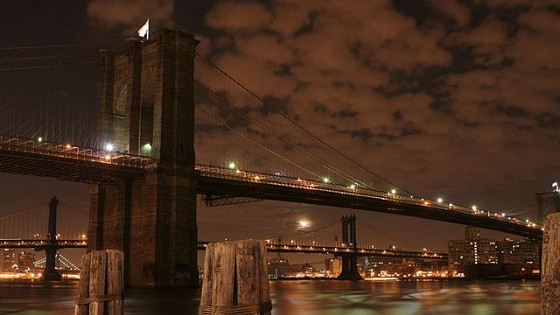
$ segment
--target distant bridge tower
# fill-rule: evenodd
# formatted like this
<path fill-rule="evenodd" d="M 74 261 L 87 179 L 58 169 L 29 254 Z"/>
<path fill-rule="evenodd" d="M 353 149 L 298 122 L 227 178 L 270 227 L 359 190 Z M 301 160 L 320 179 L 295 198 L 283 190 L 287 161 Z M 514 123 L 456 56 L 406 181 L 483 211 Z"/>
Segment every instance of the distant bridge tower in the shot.
<path fill-rule="evenodd" d="M 149 41 L 131 41 L 128 52 L 119 54 L 108 54 L 103 58 L 104 70 L 101 88 L 101 103 L 99 123 L 100 146 L 116 151 L 153 157 L 157 161 L 143 179 L 131 181 L 124 178 L 121 183 L 110 185 L 92 185 L 90 192 L 90 224 L 88 234 L 88 250 L 113 249 L 123 250 L 125 257 L 125 280 L 128 285 L 154 287 L 198 286 L 197 251 L 196 199 L 197 182 L 194 173 L 195 158 L 194 147 L 194 119 L 193 78 L 195 47 L 199 43 L 190 34 L 164 29 L 156 33 Z"/>
<path fill-rule="evenodd" d="M 358 280 L 362 279 L 358 271 L 357 266 L 357 255 L 356 226 L 356 215 L 350 215 L 348 216 L 343 216 L 341 221 L 342 225 L 342 241 L 343 245 L 347 246 L 352 251 L 348 252 L 340 252 L 335 255 L 341 257 L 342 261 L 342 270 L 338 278 L 342 280 Z"/>
<path fill-rule="evenodd" d="M 55 270 L 56 264 L 57 240 L 56 224 L 57 226 L 57 211 L 58 201 L 56 197 L 53 197 L 49 203 L 49 212 L 48 225 L 47 238 L 48 244 L 45 248 L 46 256 L 46 260 L 45 269 L 43 273 L 43 280 L 61 280 L 61 275 Z"/>

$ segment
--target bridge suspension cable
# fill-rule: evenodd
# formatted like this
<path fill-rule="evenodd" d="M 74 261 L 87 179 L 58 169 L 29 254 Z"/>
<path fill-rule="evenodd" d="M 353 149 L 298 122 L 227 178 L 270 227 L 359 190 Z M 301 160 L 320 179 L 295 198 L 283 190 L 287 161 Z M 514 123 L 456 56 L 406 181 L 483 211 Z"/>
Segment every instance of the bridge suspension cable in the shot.
<path fill-rule="evenodd" d="M 198 99 L 198 103 L 204 103 L 203 95 L 214 99 L 216 103 L 226 105 L 235 115 L 259 128 L 259 130 L 272 137 L 279 140 L 284 146 L 293 150 L 309 160 L 319 163 L 328 171 L 339 176 L 352 184 L 359 185 L 363 187 L 370 187 L 372 186 L 359 179 L 341 170 L 325 159 L 318 156 L 294 141 L 259 120 L 252 117 L 241 108 L 237 106 L 231 101 L 225 97 L 220 93 L 214 91 L 203 83 L 195 79 L 195 95 Z M 270 151 L 277 151 L 270 148 L 270 144 L 264 144 L 248 136 L 237 130 L 225 121 L 225 119 L 220 119 L 217 114 L 212 114 L 207 111 L 203 110 L 198 105 L 197 110 L 205 113 L 222 124 L 226 124 L 228 129 L 234 130 L 238 135 L 242 135 L 254 143 L 258 143 L 261 148 L 265 148 Z M 283 159 L 300 168 L 306 170 L 320 180 L 324 178 L 315 172 L 309 172 L 309 168 L 303 167 L 301 163 L 296 162 L 292 159 L 282 155 Z M 249 131 L 252 136 L 256 134 Z"/>
<path fill-rule="evenodd" d="M 242 89 L 251 95 L 261 103 L 285 119 L 302 132 L 330 150 L 364 171 L 378 179 L 379 179 L 395 188 L 397 188 L 409 194 L 414 195 L 410 191 L 398 186 L 387 179 L 375 173 L 356 161 L 346 154 L 335 148 L 302 126 L 287 115 L 258 95 L 218 66 L 199 53 L 195 55 L 203 61 L 218 71 Z"/>
<path fill-rule="evenodd" d="M 47 235 L 48 216 L 49 212 L 46 204 L 42 204 L 18 211 L 0 217 L 0 239 L 45 239 Z M 64 203 L 60 203 L 58 208 L 57 223 L 57 233 L 60 239 L 71 239 L 78 240 L 85 239 L 87 230 L 89 215 L 86 211 L 80 210 L 76 207 L 68 206 Z"/>

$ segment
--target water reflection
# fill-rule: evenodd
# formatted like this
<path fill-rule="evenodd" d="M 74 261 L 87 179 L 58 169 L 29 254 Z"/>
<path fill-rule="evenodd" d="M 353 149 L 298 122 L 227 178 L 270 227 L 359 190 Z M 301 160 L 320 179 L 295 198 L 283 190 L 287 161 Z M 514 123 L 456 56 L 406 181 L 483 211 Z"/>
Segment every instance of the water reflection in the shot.
<path fill-rule="evenodd" d="M 536 314 L 540 312 L 539 281 L 493 281 L 473 282 L 461 281 L 403 282 L 339 281 L 331 280 L 321 281 L 301 280 L 299 281 L 271 281 L 271 295 L 273 302 L 273 315 L 321 315 L 418 314 Z M 76 282 L 49 283 L 29 282 L 22 283 L 12 282 L 0 282 L 0 314 L 73 314 L 74 297 L 76 292 Z M 185 289 L 161 290 L 132 289 L 126 292 L 125 308 L 126 314 L 197 314 L 200 290 Z"/>
<path fill-rule="evenodd" d="M 301 281 L 293 282 L 285 281 L 271 283 L 271 289 L 273 293 L 274 315 L 291 314 L 295 315 L 304 314 L 352 314 L 356 315 L 375 314 L 521 314 L 536 314 L 540 312 L 539 281 L 515 282 L 467 282 L 463 281 L 401 282 L 373 282 L 361 281 L 357 282 L 343 281 Z"/>

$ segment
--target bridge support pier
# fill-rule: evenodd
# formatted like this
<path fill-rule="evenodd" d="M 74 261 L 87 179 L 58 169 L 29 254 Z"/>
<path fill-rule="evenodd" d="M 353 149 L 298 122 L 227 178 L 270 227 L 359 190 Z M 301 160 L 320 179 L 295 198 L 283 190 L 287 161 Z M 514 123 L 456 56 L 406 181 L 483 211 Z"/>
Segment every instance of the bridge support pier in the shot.
<path fill-rule="evenodd" d="M 342 239 L 343 245 L 350 247 L 352 251 L 350 252 L 338 254 L 338 255 L 342 260 L 342 268 L 341 273 L 338 277 L 338 279 L 343 280 L 359 280 L 363 279 L 358 271 L 357 264 L 357 255 L 356 250 L 357 250 L 356 227 L 356 215 L 351 215 L 347 216 L 343 216 L 341 221 L 342 225 Z"/>
<path fill-rule="evenodd" d="M 357 255 L 353 253 L 345 254 L 339 255 L 342 259 L 342 269 L 340 274 L 338 277 L 339 280 L 363 280 L 362 276 L 359 274 L 357 266 Z"/>
<path fill-rule="evenodd" d="M 50 281 L 58 281 L 62 279 L 61 275 L 56 271 L 57 237 L 56 227 L 57 221 L 57 209 L 58 201 L 56 197 L 53 197 L 49 203 L 49 215 L 48 230 L 47 235 L 48 245 L 45 249 L 46 259 L 45 265 L 45 269 L 43 273 L 43 279 Z"/>
<path fill-rule="evenodd" d="M 153 40 L 132 43 L 129 51 L 124 54 L 106 56 L 104 60 L 105 70 L 103 78 L 99 127 L 101 147 L 110 144 L 117 151 L 153 157 L 155 161 L 152 170 L 147 172 L 144 178 L 134 181 L 123 179 L 122 183 L 110 185 L 93 185 L 90 191 L 90 225 L 88 239 L 88 250 L 118 249 L 124 252 L 125 281 L 127 285 L 138 287 L 198 286 L 196 204 L 197 178 L 195 174 L 193 77 L 195 48 L 198 42 L 189 34 L 163 29 L 152 36 Z"/>

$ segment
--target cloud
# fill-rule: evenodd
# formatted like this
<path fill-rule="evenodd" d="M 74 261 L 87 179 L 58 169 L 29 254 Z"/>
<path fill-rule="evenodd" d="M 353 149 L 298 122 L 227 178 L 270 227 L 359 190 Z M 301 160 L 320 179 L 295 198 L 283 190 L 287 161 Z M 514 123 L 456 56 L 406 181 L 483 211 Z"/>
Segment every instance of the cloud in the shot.
<path fill-rule="evenodd" d="M 128 35 L 136 35 L 135 31 L 143 25 L 149 17 L 153 26 L 162 27 L 173 27 L 172 17 L 174 10 L 173 0 L 158 0 L 152 1 L 130 0 L 121 0 L 117 1 L 107 0 L 90 0 L 88 4 L 87 12 L 93 26 L 103 29 L 111 29 L 118 28 Z"/>
<path fill-rule="evenodd" d="M 551 169 L 559 171 L 548 159 L 560 141 L 553 126 L 560 126 L 558 54 L 560 42 L 558 14 L 546 7 L 547 1 L 490 1 L 482 3 L 450 1 L 428 3 L 426 12 L 401 12 L 389 1 L 297 1 L 293 0 L 264 5 L 259 2 L 218 2 L 206 16 L 206 25 L 217 33 L 210 38 L 208 56 L 234 77 L 262 97 L 268 100 L 322 139 L 381 175 L 426 194 L 444 190 L 457 197 L 454 202 L 469 201 L 475 196 L 486 198 L 491 206 L 500 205 L 507 194 L 524 195 L 529 199 L 540 183 L 547 186 Z M 246 101 L 241 92 L 229 92 L 223 83 L 213 83 L 220 86 L 219 91 L 239 99 L 238 105 L 253 117 L 313 151 L 317 155 L 367 181 L 376 181 L 372 176 L 355 171 L 356 167 L 322 146 L 263 108 L 261 104 Z M 273 145 L 283 154 L 292 154 L 288 149 L 264 134 L 259 134 L 263 143 Z M 526 156 L 527 169 L 519 169 L 519 156 Z M 307 168 L 313 168 L 313 162 L 298 159 Z M 488 194 L 494 187 L 500 187 L 495 195 Z M 225 132 L 221 135 L 226 143 L 228 138 Z M 243 132 L 252 133 L 247 126 Z"/>
<path fill-rule="evenodd" d="M 218 29 L 224 29 L 234 31 L 243 31 L 259 29 L 269 24 L 272 19 L 270 12 L 266 9 L 264 5 L 254 1 L 237 2 L 229 1 L 219 2 L 213 7 L 212 11 L 207 14 L 205 19 L 206 23 Z"/>
<path fill-rule="evenodd" d="M 440 1 L 435 0 L 431 0 L 428 2 L 433 9 L 434 10 L 442 14 L 447 18 L 452 20 L 455 27 L 464 27 L 469 22 L 470 18 L 470 12 L 469 8 L 465 5 L 456 0 Z"/>

